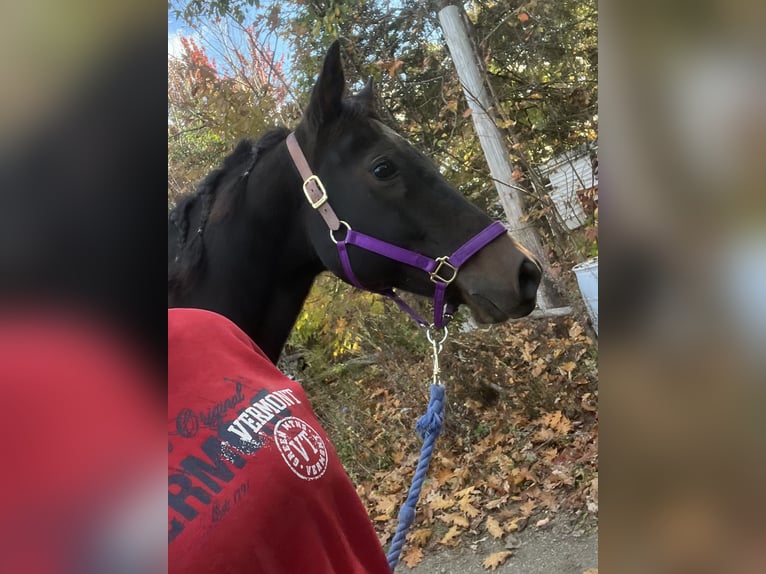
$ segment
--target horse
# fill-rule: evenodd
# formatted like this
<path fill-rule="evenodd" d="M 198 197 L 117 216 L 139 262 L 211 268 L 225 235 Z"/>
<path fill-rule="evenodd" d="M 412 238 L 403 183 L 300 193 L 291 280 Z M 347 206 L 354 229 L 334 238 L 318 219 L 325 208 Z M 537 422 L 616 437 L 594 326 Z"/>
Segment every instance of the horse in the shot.
<path fill-rule="evenodd" d="M 168 307 L 194 307 L 221 313 L 240 327 L 276 363 L 316 277 L 327 269 L 346 282 L 377 291 L 394 288 L 430 298 L 434 293 L 434 280 L 421 269 L 351 244 L 346 251 L 353 270 L 350 274 L 335 244 L 345 228 L 329 233 L 321 215 L 301 192 L 304 182 L 287 147 L 288 130 L 278 127 L 257 141 L 243 140 L 216 171 L 203 180 L 195 193 L 182 199 L 169 215 L 168 238 Z M 473 205 L 445 180 L 433 163 L 379 119 L 375 111 L 375 95 L 371 80 L 358 94 L 344 98 L 345 82 L 337 40 L 328 52 L 306 110 L 293 135 L 341 221 L 348 227 L 387 243 L 434 259 L 452 252 L 492 223 L 489 216 Z M 533 255 L 503 232 L 468 260 L 445 289 L 445 301 L 453 307 L 465 303 L 478 323 L 491 324 L 528 315 L 534 308 L 542 269 Z"/>
<path fill-rule="evenodd" d="M 329 48 L 305 113 L 294 132 L 279 127 L 256 141 L 245 140 L 169 214 L 168 237 L 168 462 L 169 551 L 170 571 L 198 574 L 213 572 L 296 572 L 389 574 L 396 564 L 401 544 L 386 558 L 365 509 L 299 383 L 285 376 L 275 366 L 315 278 L 325 269 L 354 286 L 388 296 L 427 329 L 428 337 L 446 335 L 446 324 L 460 304 L 466 304 L 480 323 L 496 323 L 532 312 L 541 275 L 539 262 L 511 238 L 502 224 L 493 221 L 446 182 L 432 162 L 381 121 L 374 109 L 375 95 L 371 81 L 357 95 L 347 96 L 337 41 Z M 434 299 L 434 322 L 424 320 L 396 295 L 394 288 Z"/>

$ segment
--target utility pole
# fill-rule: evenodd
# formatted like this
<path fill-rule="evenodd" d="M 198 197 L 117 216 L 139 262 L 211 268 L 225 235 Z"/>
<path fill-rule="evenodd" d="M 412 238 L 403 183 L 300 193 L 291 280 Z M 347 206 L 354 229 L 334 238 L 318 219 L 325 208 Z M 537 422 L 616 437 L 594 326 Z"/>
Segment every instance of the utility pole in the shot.
<path fill-rule="evenodd" d="M 492 177 L 509 224 L 512 237 L 536 255 L 543 267 L 543 278 L 538 293 L 538 305 L 543 312 L 554 309 L 559 298 L 553 285 L 550 280 L 549 264 L 541 242 L 533 226 L 523 220 L 525 213 L 523 201 L 518 191 L 511 186 L 513 169 L 504 139 L 491 114 L 491 100 L 488 93 L 476 51 L 468 33 L 468 24 L 465 20 L 462 7 L 450 4 L 441 9 L 438 15 L 444 35 L 470 109 L 472 119 Z"/>

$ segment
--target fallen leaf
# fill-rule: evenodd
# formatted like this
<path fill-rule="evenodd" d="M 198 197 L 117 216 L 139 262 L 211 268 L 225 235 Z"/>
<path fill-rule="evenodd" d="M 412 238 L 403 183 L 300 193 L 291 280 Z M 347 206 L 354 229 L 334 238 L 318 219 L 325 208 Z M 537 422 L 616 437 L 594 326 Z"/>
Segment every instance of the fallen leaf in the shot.
<path fill-rule="evenodd" d="M 535 525 L 538 528 L 540 528 L 546 525 L 550 522 L 550 518 L 546 517 L 546 518 L 538 520 Z"/>
<path fill-rule="evenodd" d="M 529 468 L 525 466 L 526 467 L 516 468 L 512 469 L 511 475 L 516 485 L 522 484 L 524 481 L 528 481 L 532 483 L 536 483 L 537 479 Z"/>
<path fill-rule="evenodd" d="M 495 491 L 499 491 L 504 490 L 504 479 L 497 475 L 491 475 L 487 481 L 488 486 Z"/>
<path fill-rule="evenodd" d="M 540 420 L 546 426 L 560 434 L 567 435 L 572 429 L 572 422 L 560 411 L 554 411 L 556 412 L 547 413 L 542 416 Z"/>
<path fill-rule="evenodd" d="M 505 563 L 509 557 L 514 553 L 508 549 L 503 551 L 495 552 L 486 557 L 482 563 L 482 565 L 485 569 L 494 570 L 499 566 Z"/>
<path fill-rule="evenodd" d="M 440 486 L 447 482 L 450 478 L 454 477 L 454 472 L 450 469 L 446 468 L 442 468 L 436 474 L 435 479 Z"/>
<path fill-rule="evenodd" d="M 560 420 L 554 429 L 560 434 L 565 435 L 569 433 L 572 429 L 572 424 L 570 420 L 566 416 L 562 416 Z"/>
<path fill-rule="evenodd" d="M 409 568 L 413 568 L 421 562 L 423 558 L 423 552 L 422 548 L 418 547 L 412 547 L 402 556 L 402 560 Z"/>
<path fill-rule="evenodd" d="M 454 500 L 447 499 L 447 498 L 441 495 L 437 495 L 433 500 L 429 502 L 429 506 L 434 510 L 442 510 L 450 508 L 456 504 Z"/>
<path fill-rule="evenodd" d="M 440 544 L 449 545 L 456 545 L 456 541 L 453 540 L 461 533 L 461 528 L 455 525 L 450 528 L 449 530 L 440 541 Z"/>
<path fill-rule="evenodd" d="M 555 411 L 553 412 L 545 413 L 541 418 L 541 422 L 546 426 L 550 428 L 555 428 L 562 416 L 562 411 Z"/>
<path fill-rule="evenodd" d="M 376 511 L 384 514 L 392 517 L 394 511 L 399 503 L 399 497 L 395 495 L 389 495 L 380 497 L 375 508 Z"/>
<path fill-rule="evenodd" d="M 525 12 L 523 12 L 518 15 L 518 19 L 522 22 L 525 22 L 529 20 L 529 15 Z"/>
<path fill-rule="evenodd" d="M 475 489 L 475 485 L 472 485 L 460 491 L 455 494 L 455 498 L 464 498 L 472 494 Z"/>
<path fill-rule="evenodd" d="M 504 531 L 500 525 L 497 520 L 492 517 L 488 517 L 485 524 L 488 532 L 495 538 L 500 538 L 504 535 Z"/>
<path fill-rule="evenodd" d="M 463 118 L 467 118 L 471 115 L 472 111 L 471 108 L 467 108 L 463 114 Z"/>
<path fill-rule="evenodd" d="M 497 508 L 502 505 L 508 500 L 508 496 L 504 496 L 497 499 L 487 502 L 484 506 L 485 509 L 489 510 Z"/>
<path fill-rule="evenodd" d="M 531 500 L 527 500 L 525 503 L 521 504 L 519 509 L 523 517 L 529 517 L 532 513 L 536 507 L 536 503 Z"/>
<path fill-rule="evenodd" d="M 418 529 L 411 533 L 409 537 L 408 537 L 411 543 L 417 546 L 423 547 L 427 543 L 430 538 L 432 534 L 432 530 L 429 528 L 425 528 L 423 529 Z"/>
<path fill-rule="evenodd" d="M 554 459 L 558 456 L 558 450 L 555 448 L 550 448 L 543 451 L 543 457 L 548 463 L 552 463 Z"/>
<path fill-rule="evenodd" d="M 460 500 L 459 506 L 460 510 L 466 514 L 470 517 L 475 517 L 479 515 L 480 511 L 473 506 L 470 502 L 470 498 L 464 498 Z"/>
<path fill-rule="evenodd" d="M 543 443 L 551 440 L 555 438 L 556 434 L 552 429 L 548 428 L 543 428 L 536 432 L 531 438 L 532 442 L 537 443 Z"/>
<path fill-rule="evenodd" d="M 454 525 L 461 526 L 467 528 L 469 525 L 468 519 L 461 514 L 457 513 L 451 513 L 439 516 L 439 519 L 445 522 L 450 523 Z"/>
<path fill-rule="evenodd" d="M 572 372 L 576 367 L 576 363 L 569 361 L 559 366 L 559 368 L 568 374 Z"/>

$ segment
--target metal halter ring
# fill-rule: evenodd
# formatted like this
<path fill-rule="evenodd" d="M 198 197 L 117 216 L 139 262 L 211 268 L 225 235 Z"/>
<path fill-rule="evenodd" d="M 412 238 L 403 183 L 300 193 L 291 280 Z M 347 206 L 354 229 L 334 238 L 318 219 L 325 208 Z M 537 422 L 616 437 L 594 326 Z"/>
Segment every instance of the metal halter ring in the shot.
<path fill-rule="evenodd" d="M 340 224 L 345 226 L 347 230 L 346 233 L 347 233 L 352 230 L 351 229 L 350 225 L 345 221 L 343 220 L 339 220 Z M 333 243 L 338 244 L 339 240 L 336 240 L 333 234 L 334 232 L 339 230 L 340 228 L 339 229 L 334 231 L 330 229 L 330 237 Z"/>
<path fill-rule="evenodd" d="M 447 284 L 451 283 L 457 277 L 458 268 L 454 266 L 448 261 L 449 257 L 447 256 L 443 256 L 436 259 L 438 263 L 437 267 L 430 274 L 430 279 L 435 283 L 441 282 Z M 451 272 L 451 276 L 447 278 L 444 278 L 439 274 L 443 272 L 443 268 Z"/>
<path fill-rule="evenodd" d="M 448 335 L 448 331 L 446 326 L 441 328 L 442 334 L 441 338 L 442 339 L 438 340 L 431 334 L 439 330 L 436 330 L 433 324 L 426 328 L 426 335 L 428 340 L 432 345 L 441 346 L 446 339 Z"/>

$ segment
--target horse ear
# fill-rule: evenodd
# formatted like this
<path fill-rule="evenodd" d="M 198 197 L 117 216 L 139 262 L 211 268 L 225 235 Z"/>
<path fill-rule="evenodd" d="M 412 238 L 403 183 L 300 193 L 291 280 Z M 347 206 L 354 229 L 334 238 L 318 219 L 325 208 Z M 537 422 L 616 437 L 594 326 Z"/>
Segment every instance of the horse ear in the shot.
<path fill-rule="evenodd" d="M 311 99 L 306 112 L 306 117 L 317 126 L 332 120 L 340 114 L 342 107 L 342 99 L 345 87 L 345 80 L 341 62 L 339 41 L 335 40 L 330 47 L 325 58 L 322 69 L 312 92 Z"/>
<path fill-rule="evenodd" d="M 369 111 L 373 111 L 375 107 L 374 80 L 372 76 L 370 76 L 367 82 L 362 90 L 356 94 L 356 97 L 360 99 L 365 104 Z"/>

